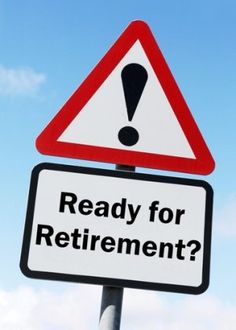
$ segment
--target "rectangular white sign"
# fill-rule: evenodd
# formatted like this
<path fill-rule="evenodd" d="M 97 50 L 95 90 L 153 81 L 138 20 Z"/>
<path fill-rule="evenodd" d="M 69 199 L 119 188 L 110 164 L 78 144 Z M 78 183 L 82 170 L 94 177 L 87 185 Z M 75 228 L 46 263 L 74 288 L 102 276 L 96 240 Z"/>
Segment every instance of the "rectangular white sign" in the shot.
<path fill-rule="evenodd" d="M 208 288 L 209 280 L 212 209 L 213 191 L 209 184 L 204 181 L 160 176 L 128 172 L 87 168 L 54 164 L 40 164 L 33 169 L 30 190 L 21 259 L 21 270 L 27 276 L 37 278 L 82 282 L 98 284 L 188 293 L 202 293 Z"/>

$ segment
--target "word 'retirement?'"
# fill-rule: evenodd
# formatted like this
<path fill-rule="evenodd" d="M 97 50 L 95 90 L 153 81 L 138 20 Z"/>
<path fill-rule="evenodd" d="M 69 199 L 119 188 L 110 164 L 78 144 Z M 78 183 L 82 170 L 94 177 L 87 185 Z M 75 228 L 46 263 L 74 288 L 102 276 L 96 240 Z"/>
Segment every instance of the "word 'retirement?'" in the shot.
<path fill-rule="evenodd" d="M 184 243 L 182 239 L 180 239 L 174 243 L 168 242 L 157 242 L 150 240 L 142 242 L 136 238 L 123 238 L 119 237 L 117 238 L 110 236 L 106 236 L 102 237 L 101 235 L 91 234 L 87 227 L 83 231 L 78 228 L 76 228 L 70 233 L 63 231 L 55 232 L 52 226 L 39 224 L 37 228 L 36 245 L 41 245 L 50 247 L 55 246 L 62 248 L 71 247 L 77 250 L 88 250 L 92 251 L 99 250 L 108 253 L 114 253 L 132 255 L 138 255 L 142 254 L 148 257 L 156 256 L 160 258 L 168 258 L 170 259 L 175 258 L 181 260 L 185 260 L 186 247 L 191 247 L 191 245 L 195 243 L 194 255 L 202 247 L 199 241 L 191 241 Z M 195 260 L 195 256 L 191 255 L 190 260 Z"/>

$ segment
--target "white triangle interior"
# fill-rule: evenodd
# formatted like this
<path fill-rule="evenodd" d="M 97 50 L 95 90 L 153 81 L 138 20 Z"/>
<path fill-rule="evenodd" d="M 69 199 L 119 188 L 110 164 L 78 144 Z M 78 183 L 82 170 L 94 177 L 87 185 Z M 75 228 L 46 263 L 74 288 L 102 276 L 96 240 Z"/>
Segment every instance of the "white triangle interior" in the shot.
<path fill-rule="evenodd" d="M 127 53 L 84 107 L 72 121 L 57 140 L 62 142 L 71 143 L 134 151 L 195 159 L 195 156 L 175 115 L 151 65 L 139 41 L 136 42 Z M 121 71 L 129 63 L 137 63 L 142 65 L 148 73 L 148 79 L 137 107 L 133 118 L 131 122 L 128 121 L 127 111 L 125 101 L 121 77 Z M 130 147 L 122 144 L 118 138 L 118 131 L 125 126 L 133 126 L 139 133 L 139 140 L 135 145 Z"/>

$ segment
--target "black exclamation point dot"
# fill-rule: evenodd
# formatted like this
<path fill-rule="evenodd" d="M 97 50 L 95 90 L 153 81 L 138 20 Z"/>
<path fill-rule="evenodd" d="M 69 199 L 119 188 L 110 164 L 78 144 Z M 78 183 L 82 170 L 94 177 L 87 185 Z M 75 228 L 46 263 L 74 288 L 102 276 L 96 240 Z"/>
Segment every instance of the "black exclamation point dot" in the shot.
<path fill-rule="evenodd" d="M 132 121 L 133 117 L 142 94 L 147 81 L 148 75 L 146 70 L 141 64 L 132 63 L 125 66 L 121 72 L 121 76 L 123 87 L 126 105 L 128 117 L 128 121 Z M 121 128 L 118 134 L 119 141 L 124 145 L 128 146 L 132 146 L 136 144 L 139 139 L 139 135 L 138 131 L 134 128 L 130 126 L 126 126 Z"/>

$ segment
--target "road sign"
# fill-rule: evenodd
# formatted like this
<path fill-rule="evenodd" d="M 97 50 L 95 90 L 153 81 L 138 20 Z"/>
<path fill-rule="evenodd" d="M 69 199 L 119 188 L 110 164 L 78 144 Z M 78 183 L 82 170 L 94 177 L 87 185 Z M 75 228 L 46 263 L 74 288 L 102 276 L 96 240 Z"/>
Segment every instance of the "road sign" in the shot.
<path fill-rule="evenodd" d="M 38 137 L 36 143 L 38 150 L 44 154 L 122 164 L 191 173 L 208 174 L 214 170 L 214 161 L 208 148 L 175 81 L 161 52 L 147 24 L 141 21 L 134 21 L 127 28 L 90 74 Z"/>
<path fill-rule="evenodd" d="M 136 173 L 50 164 L 40 164 L 33 169 L 29 197 L 21 259 L 21 269 L 26 276 L 37 278 L 81 282 L 117 286 L 198 294 L 206 290 L 209 280 L 212 204 L 213 193 L 209 184 L 204 181 L 151 175 Z"/>

